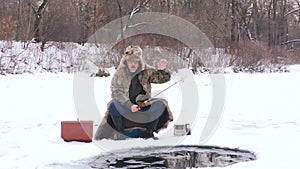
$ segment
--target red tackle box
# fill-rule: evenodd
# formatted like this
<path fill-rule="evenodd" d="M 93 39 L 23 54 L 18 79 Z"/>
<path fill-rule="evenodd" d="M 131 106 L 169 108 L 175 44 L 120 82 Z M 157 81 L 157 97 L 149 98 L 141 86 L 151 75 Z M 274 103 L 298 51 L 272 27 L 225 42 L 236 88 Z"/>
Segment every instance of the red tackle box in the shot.
<path fill-rule="evenodd" d="M 73 141 L 88 142 L 92 142 L 93 134 L 93 121 L 61 121 L 61 138 L 63 138 L 65 142 L 66 141 Z"/>

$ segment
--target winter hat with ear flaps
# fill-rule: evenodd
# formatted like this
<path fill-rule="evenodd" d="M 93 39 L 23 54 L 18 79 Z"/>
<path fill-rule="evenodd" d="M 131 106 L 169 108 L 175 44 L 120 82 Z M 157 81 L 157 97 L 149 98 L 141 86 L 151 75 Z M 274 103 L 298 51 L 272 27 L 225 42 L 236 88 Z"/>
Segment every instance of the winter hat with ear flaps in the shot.
<path fill-rule="evenodd" d="M 141 61 L 142 59 L 142 49 L 138 46 L 128 46 L 125 50 L 125 54 L 122 56 L 128 61 Z"/>

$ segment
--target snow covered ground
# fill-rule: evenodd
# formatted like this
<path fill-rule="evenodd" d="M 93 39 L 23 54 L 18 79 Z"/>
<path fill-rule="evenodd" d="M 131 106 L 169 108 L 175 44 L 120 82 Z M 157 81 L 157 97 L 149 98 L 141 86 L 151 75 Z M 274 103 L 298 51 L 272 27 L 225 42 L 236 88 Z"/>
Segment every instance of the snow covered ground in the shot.
<path fill-rule="evenodd" d="M 173 131 L 173 124 L 178 123 L 181 103 L 178 93 L 178 87 L 174 87 L 164 93 L 174 113 L 175 119 L 167 129 L 158 134 L 159 140 L 153 140 L 133 139 L 121 141 L 104 140 L 91 143 L 65 142 L 60 138 L 60 122 L 64 120 L 76 120 L 77 116 L 73 98 L 73 74 L 29 74 L 0 76 L 0 110 L 1 114 L 0 123 L 0 168 L 6 169 L 19 168 L 29 169 L 38 168 L 49 168 L 50 164 L 66 163 L 70 165 L 78 160 L 109 151 L 123 148 L 181 144 L 199 144 L 199 137 L 210 112 L 212 96 L 212 88 L 219 85 L 211 82 L 209 75 L 204 74 L 194 75 L 199 94 L 199 111 L 192 128 L 192 136 L 180 137 L 171 136 L 167 131 Z M 261 169 L 265 168 L 280 169 L 284 168 L 293 169 L 300 168 L 298 157 L 300 149 L 300 106 L 299 102 L 300 88 L 300 65 L 291 67 L 291 73 L 257 74 L 225 74 L 225 85 L 226 99 L 224 104 L 223 115 L 217 129 L 205 144 L 235 148 L 247 149 L 253 151 L 257 154 L 257 160 L 233 165 L 225 168 Z M 111 77 L 106 78 L 94 78 L 94 95 L 99 113 L 93 120 L 96 126 L 100 122 L 110 97 L 109 88 Z M 163 89 L 170 84 L 154 86 L 153 90 L 158 91 Z"/>

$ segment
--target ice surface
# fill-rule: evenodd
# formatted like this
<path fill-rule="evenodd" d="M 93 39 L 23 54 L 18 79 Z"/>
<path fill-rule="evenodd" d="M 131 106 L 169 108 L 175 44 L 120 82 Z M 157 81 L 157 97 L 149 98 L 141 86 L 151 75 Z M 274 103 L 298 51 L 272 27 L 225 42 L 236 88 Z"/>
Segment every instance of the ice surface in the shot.
<path fill-rule="evenodd" d="M 199 145 L 199 138 L 212 108 L 213 94 L 214 87 L 221 87 L 225 89 L 226 95 L 222 115 L 217 128 L 208 139 L 205 145 L 211 145 L 247 149 L 255 152 L 258 157 L 256 161 L 241 163 L 226 167 L 230 169 L 265 168 L 280 169 L 284 168 L 295 169 L 300 168 L 298 157 L 300 146 L 300 106 L 299 101 L 300 87 L 300 74 L 297 70 L 289 73 L 259 74 L 225 74 L 225 86 L 213 83 L 210 76 L 206 74 L 195 75 L 194 79 L 197 86 L 199 107 L 197 115 L 192 124 L 192 135 L 185 137 L 174 137 L 172 133 L 174 124 L 179 122 L 178 117 L 180 117 L 182 100 L 180 95 L 181 89 L 177 86 L 171 88 L 162 95 L 168 100 L 174 114 L 175 120 L 164 130 L 157 135 L 159 140 L 130 139 L 122 141 L 102 140 L 91 143 L 65 142 L 60 138 L 60 120 L 76 120 L 77 116 L 73 100 L 73 75 L 64 73 L 52 74 L 29 74 L 0 76 L 0 110 L 1 114 L 0 123 L 0 168 L 6 169 L 15 168 L 56 168 L 64 163 L 64 168 L 71 168 L 75 166 L 77 160 L 88 158 L 106 152 L 116 151 L 126 148 L 171 145 Z M 106 105 L 110 98 L 109 88 L 111 77 L 106 78 L 94 78 L 94 99 L 99 112 L 93 120 L 97 126 L 100 122 L 106 109 Z M 159 91 L 168 86 L 171 82 L 164 85 L 154 85 L 153 90 Z"/>

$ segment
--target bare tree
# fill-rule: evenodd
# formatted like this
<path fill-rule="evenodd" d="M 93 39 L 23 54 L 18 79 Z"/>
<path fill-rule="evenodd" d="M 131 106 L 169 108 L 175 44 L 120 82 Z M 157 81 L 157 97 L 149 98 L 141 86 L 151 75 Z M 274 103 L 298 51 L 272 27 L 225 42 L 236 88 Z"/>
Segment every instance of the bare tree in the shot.
<path fill-rule="evenodd" d="M 42 20 L 43 12 L 47 4 L 47 2 L 48 0 L 35 1 L 33 2 L 30 0 L 27 1 L 27 2 L 30 7 L 32 8 L 32 12 L 33 12 L 35 18 L 34 25 L 34 35 L 33 35 L 35 42 L 39 42 L 41 41 L 40 32 L 40 24 Z"/>
<path fill-rule="evenodd" d="M 95 32 L 100 25 L 105 25 L 101 22 L 108 21 L 106 20 L 109 15 L 110 14 L 106 14 L 106 17 L 104 13 L 107 9 L 109 4 L 107 0 L 103 0 L 99 1 L 95 0 L 89 0 L 85 1 L 81 0 L 72 0 L 72 3 L 74 6 L 77 19 L 80 29 L 80 38 L 79 42 L 80 44 L 84 44 L 87 40 L 89 36 L 90 35 Z"/>
<path fill-rule="evenodd" d="M 124 32 L 128 29 L 134 27 L 131 23 L 132 18 L 134 15 L 135 14 L 141 11 L 141 9 L 145 7 L 150 1 L 151 0 L 145 0 L 133 1 L 133 2 L 129 7 L 129 4 L 127 3 L 125 4 L 120 1 L 121 0 L 116 0 L 116 2 L 118 6 L 119 15 L 120 19 L 120 33 L 117 38 L 117 40 L 124 40 L 122 41 L 123 49 L 126 45 L 126 39 L 124 39 Z M 126 23 L 123 23 L 122 17 L 125 15 L 128 15 L 128 18 Z M 123 10 L 124 9 L 126 10 Z"/>

